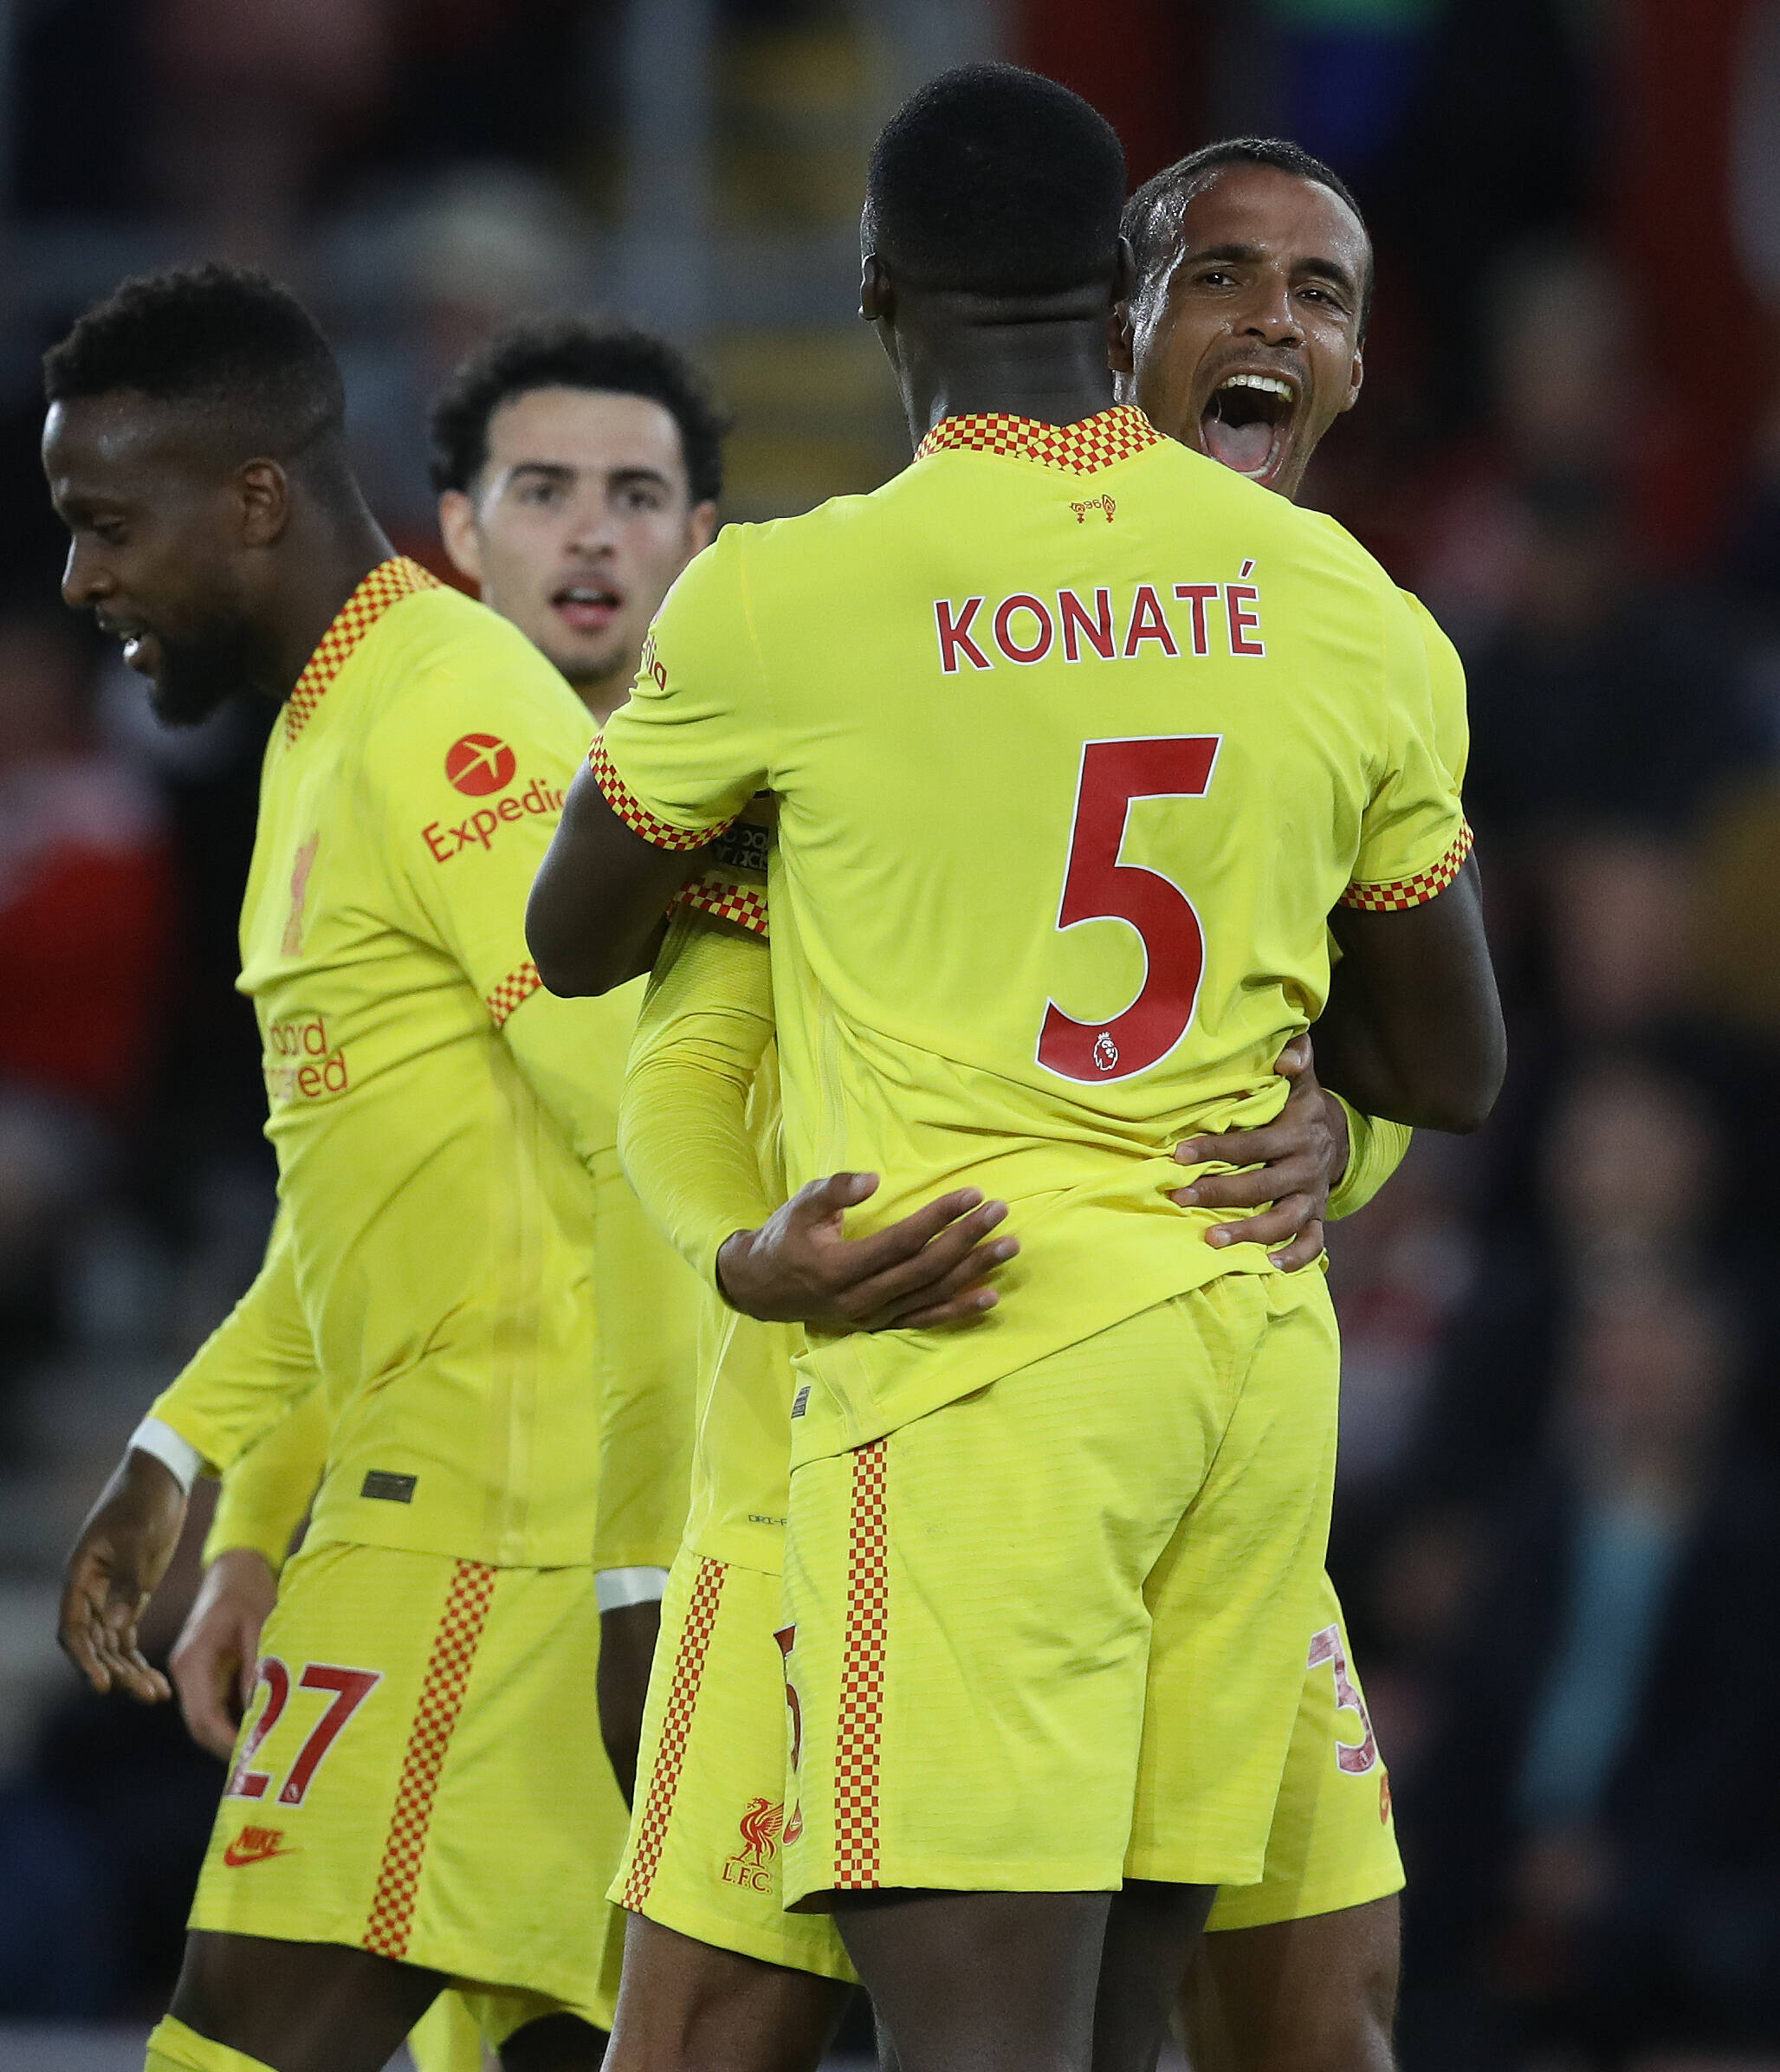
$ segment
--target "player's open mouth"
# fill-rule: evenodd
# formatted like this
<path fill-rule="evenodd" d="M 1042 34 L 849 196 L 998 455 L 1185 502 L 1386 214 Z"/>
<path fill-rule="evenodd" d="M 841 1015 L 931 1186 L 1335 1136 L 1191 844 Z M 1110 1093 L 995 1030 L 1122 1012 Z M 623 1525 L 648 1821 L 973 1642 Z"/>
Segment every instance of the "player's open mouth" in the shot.
<path fill-rule="evenodd" d="M 122 658 L 127 667 L 143 676 L 152 677 L 157 674 L 161 657 L 159 643 L 151 632 L 130 625 L 113 621 L 100 616 L 99 621 L 102 631 L 121 642 Z"/>
<path fill-rule="evenodd" d="M 624 601 L 620 592 L 599 582 L 563 585 L 552 593 L 552 606 L 570 627 L 579 632 L 597 632 L 607 630 L 622 609 Z"/>
<path fill-rule="evenodd" d="M 1270 483 L 1285 460 L 1298 396 L 1298 385 L 1287 377 L 1240 371 L 1225 377 L 1213 392 L 1201 420 L 1201 443 L 1207 455 L 1236 472 L 1265 485 Z"/>

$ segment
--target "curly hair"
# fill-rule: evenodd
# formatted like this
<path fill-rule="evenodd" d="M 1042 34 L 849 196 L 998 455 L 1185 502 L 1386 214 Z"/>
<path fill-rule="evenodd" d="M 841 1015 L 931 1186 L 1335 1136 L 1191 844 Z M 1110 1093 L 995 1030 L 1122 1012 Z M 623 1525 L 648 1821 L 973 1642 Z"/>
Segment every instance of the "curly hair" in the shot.
<path fill-rule="evenodd" d="M 49 404 L 130 390 L 158 400 L 228 410 L 277 457 L 287 458 L 344 427 L 345 395 L 338 364 L 318 325 L 293 294 L 257 270 L 217 262 L 127 278 L 110 296 L 89 308 L 43 358 L 44 393 Z"/>
<path fill-rule="evenodd" d="M 702 377 L 688 359 L 665 340 L 638 329 L 570 318 L 515 326 L 497 335 L 459 366 L 432 407 L 430 420 L 430 472 L 436 490 L 468 490 L 488 461 L 488 426 L 495 411 L 510 399 L 540 389 L 559 387 L 638 396 L 659 404 L 672 417 L 678 429 L 693 502 L 715 501 L 722 487 L 722 441 L 728 426 Z"/>

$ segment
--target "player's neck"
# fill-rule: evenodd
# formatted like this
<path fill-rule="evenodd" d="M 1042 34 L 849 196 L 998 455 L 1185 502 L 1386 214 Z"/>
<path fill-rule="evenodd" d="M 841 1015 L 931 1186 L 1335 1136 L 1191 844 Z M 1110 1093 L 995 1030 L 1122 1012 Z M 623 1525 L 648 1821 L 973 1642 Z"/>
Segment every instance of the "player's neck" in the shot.
<path fill-rule="evenodd" d="M 1106 325 L 1103 316 L 1039 321 L 959 325 L 935 333 L 900 338 L 897 366 L 911 433 L 916 444 L 945 417 L 1004 413 L 1053 424 L 1071 424 L 1113 406 L 1113 378 L 1107 366 Z"/>
<path fill-rule="evenodd" d="M 269 627 L 267 657 L 269 682 L 259 687 L 280 701 L 289 694 L 332 623 L 367 573 L 394 554 L 390 541 L 363 504 L 334 513 L 309 503 L 294 512 L 290 533 L 282 546 L 282 561 Z"/>

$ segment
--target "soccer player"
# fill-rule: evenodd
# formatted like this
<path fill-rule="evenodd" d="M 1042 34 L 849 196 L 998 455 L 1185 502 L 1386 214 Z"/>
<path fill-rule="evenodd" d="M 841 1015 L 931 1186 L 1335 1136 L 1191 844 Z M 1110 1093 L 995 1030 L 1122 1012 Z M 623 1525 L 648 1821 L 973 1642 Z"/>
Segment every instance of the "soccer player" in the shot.
<path fill-rule="evenodd" d="M 645 630 L 670 581 L 714 531 L 724 428 L 693 369 L 667 342 L 633 330 L 567 319 L 517 326 L 484 346 L 458 369 L 430 412 L 432 466 L 443 536 L 455 565 L 554 663 L 599 723 L 627 692 Z M 666 1565 L 683 1525 L 690 1428 L 693 1308 L 684 1285 L 664 1285 L 664 1259 L 606 1144 L 595 1156 L 599 1374 L 604 1407 L 595 1583 L 600 1613 L 599 1695 L 601 1735 L 628 1800 Z M 275 1600 L 277 1575 L 325 1467 L 327 1424 L 320 1393 L 313 1390 L 225 1476 L 204 1551 L 204 1582 L 168 1666 L 189 1726 L 199 1742 L 226 1758 L 256 1682 L 261 1631 Z M 423 2068 L 480 2051 L 472 2024 L 455 2052 L 446 2038 L 466 2026 L 454 1995 L 442 1995 L 410 2043 Z"/>
<path fill-rule="evenodd" d="M 722 424 L 690 366 L 666 342 L 639 332 L 570 319 L 518 326 L 489 342 L 460 366 L 431 411 L 430 441 L 442 534 L 456 567 L 559 668 L 598 724 L 627 693 L 646 627 L 675 575 L 712 535 L 721 477 Z M 627 1797 L 664 1571 L 658 1552 L 676 1544 L 683 1514 L 690 1419 L 689 1305 L 663 1292 L 658 1249 L 637 1227 L 631 1201 L 610 1146 L 596 1160 L 604 1238 L 597 1256 L 612 1277 L 596 1308 L 605 1402 L 597 1583 L 602 1611 L 599 1679 L 602 1732 Z M 189 1724 L 201 1743 L 226 1756 L 251 1690 L 260 1629 L 275 1596 L 275 1574 L 322 1473 L 327 1434 L 320 1396 L 311 1395 L 225 1477 L 207 1548 L 204 1586 L 169 1666 Z"/>
<path fill-rule="evenodd" d="M 162 718 L 191 722 L 242 688 L 277 699 L 243 923 L 243 980 L 260 1022 L 282 1202 L 264 1267 L 249 1292 L 145 1421 L 77 1543 L 63 1603 L 62 1643 L 96 1687 L 167 1695 L 135 1644 L 136 1622 L 177 1541 L 194 1472 L 228 1469 L 308 1389 L 324 1391 L 328 1461 L 302 1551 L 286 1570 L 259 1665 L 263 1702 L 249 1717 L 219 1810 L 172 2010 L 150 2042 L 150 2067 L 372 2072 L 448 1981 L 466 1991 L 508 2067 L 592 2067 L 599 2058 L 612 1942 L 599 1892 L 625 1816 L 589 1717 L 599 1631 L 592 1565 L 601 1438 L 592 1289 L 601 1277 L 591 1163 L 612 1141 L 616 1088 L 603 1083 L 629 1038 L 624 1004 L 572 1007 L 544 997 L 519 932 L 521 897 L 587 739 L 587 715 L 557 672 L 512 625 L 390 554 L 346 463 L 339 370 L 301 305 L 259 276 L 215 266 L 126 283 L 46 357 L 45 473 L 72 541 L 63 593 L 122 639 Z"/>
<path fill-rule="evenodd" d="M 784 1455 L 773 1426 L 792 1399 L 788 1365 L 761 1353 L 749 1335 L 773 1328 L 732 1320 L 720 1387 L 707 1382 L 691 1530 L 672 1591 L 670 1659 L 697 1600 L 703 1654 L 653 1708 L 649 1770 L 656 1768 L 663 1720 L 675 1721 L 661 1774 L 665 1805 L 634 1834 L 617 1890 L 635 1906 L 613 2063 L 634 2063 L 639 2028 L 659 2036 L 676 2014 L 688 2040 L 677 2063 L 697 2062 L 707 2035 L 771 2036 L 773 2053 L 819 2036 L 835 2004 L 821 1981 L 847 1970 L 829 1922 L 778 1913 L 775 1836 L 757 1833 L 776 1802 L 775 1542 L 766 1525 L 785 1509 Z M 1325 1586 L 1261 1884 L 1220 1894 L 1188 2005 L 1198 2065 L 1318 2065 L 1363 2072 L 1389 2065 L 1401 1869 L 1388 1818 L 1388 1792 L 1332 1590 Z M 1290 144 L 1242 139 L 1209 147 L 1157 178 L 1126 210 L 1138 262 L 1136 354 L 1154 417 L 1183 439 L 1233 371 L 1257 374 L 1291 393 L 1267 485 L 1295 490 L 1314 444 L 1354 396 L 1371 253 L 1356 210 L 1326 169 Z M 777 1197 L 743 1157 L 713 1158 L 701 1176 L 688 1147 L 735 1136 L 745 1100 L 771 1130 L 770 1013 L 766 979 L 764 847 L 707 872 L 663 953 L 633 1058 L 623 1119 L 627 1162 L 649 1201 L 709 1282 L 721 1256 L 731 1298 L 786 1317 L 812 1296 L 829 1303 L 873 1241 L 834 1242 L 816 1219 L 779 1216 L 772 1266 L 735 1234 L 767 1221 Z M 1349 1114 L 1335 1098 L 1338 1214 L 1358 1207 L 1395 1167 L 1408 1132 Z M 1449 644 L 1424 613 L 1442 761 L 1457 774 L 1464 754 L 1463 675 Z M 1252 1208 L 1281 1190 L 1266 1169 L 1201 1179 L 1188 1202 Z M 1202 1139 L 1181 1155 L 1247 1165 L 1274 1130 Z M 1177 305 L 1163 327 L 1155 289 L 1166 281 Z M 731 1952 L 807 1974 L 779 1978 Z M 1240 293 L 1233 293 L 1232 247 L 1246 263 Z M 1181 264 L 1183 248 L 1211 253 L 1196 269 Z M 1114 359 L 1130 377 L 1132 340 Z M 1278 1240 L 1264 1216 L 1249 1231 Z"/>
<path fill-rule="evenodd" d="M 1205 147 L 1156 175 L 1128 202 L 1123 221 L 1135 256 L 1136 286 L 1113 356 L 1122 396 L 1140 405 L 1158 429 L 1282 495 L 1295 497 L 1320 438 L 1359 396 L 1373 263 L 1358 204 L 1334 172 L 1297 146 L 1278 139 L 1232 139 Z M 1263 1882 L 1219 1897 L 1183 2009 L 1198 2072 L 1314 2063 L 1351 2072 L 1388 2072 L 1399 1966 L 1401 1866 L 1387 1816 L 1388 1790 L 1331 1588 L 1317 1616 L 1304 1706 L 1285 1775 Z M 1428 644 L 1436 751 L 1457 783 L 1466 750 L 1463 670 L 1453 646 L 1417 600 L 1406 596 Z M 1380 1132 L 1366 1149 L 1378 1184 L 1407 1149 L 1407 1133 Z M 1201 1182 L 1202 1194 L 1217 1201 L 1232 1182 Z"/>
<path fill-rule="evenodd" d="M 1500 1033 L 1457 799 L 1434 753 L 1425 643 L 1401 597 L 1339 531 L 1159 438 L 1138 411 L 1110 410 L 1104 327 L 1130 283 L 1117 243 L 1123 157 L 1093 111 L 1048 83 L 996 68 L 935 81 L 891 123 L 872 162 L 865 288 L 923 443 L 915 467 L 882 491 L 777 527 L 727 534 L 668 599 L 638 688 L 578 784 L 532 900 L 530 940 L 553 985 L 598 987 L 621 974 L 687 863 L 764 785 L 779 799 L 772 948 L 790 1182 L 867 1163 L 881 1172 L 869 1222 L 949 1182 L 1023 1203 L 1020 1259 L 968 1331 L 814 1338 L 799 1367 L 785 1603 L 798 1758 L 784 1831 L 788 1897 L 832 1909 L 906 2064 L 1085 2064 L 1103 1985 L 1108 2062 L 1142 2062 L 1160 2035 L 1186 1934 L 1217 1885 L 1259 1878 L 1318 1580 L 1335 1357 L 1321 1277 L 1280 1275 L 1260 1246 L 1196 1244 L 1211 1218 L 1174 1209 L 1165 1146 L 1182 1125 L 1220 1127 L 1277 1107 L 1279 1044 L 1324 1006 L 1337 1085 L 1400 1122 L 1473 1127 L 1500 1078 Z M 1343 966 L 1330 996 L 1324 918 L 1341 898 Z"/>

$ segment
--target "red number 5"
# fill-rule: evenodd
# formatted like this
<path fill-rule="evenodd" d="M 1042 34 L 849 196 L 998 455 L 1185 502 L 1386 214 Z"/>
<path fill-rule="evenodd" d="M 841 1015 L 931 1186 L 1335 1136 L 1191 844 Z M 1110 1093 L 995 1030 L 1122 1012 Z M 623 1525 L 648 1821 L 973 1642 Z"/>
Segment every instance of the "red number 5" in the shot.
<path fill-rule="evenodd" d="M 1138 933 L 1147 962 L 1142 987 L 1128 1008 L 1105 1021 L 1078 1021 L 1049 1002 L 1039 1041 L 1038 1062 L 1071 1080 L 1087 1082 L 1128 1078 L 1155 1064 L 1175 1046 L 1192 1020 L 1203 968 L 1204 938 L 1194 907 L 1177 885 L 1155 871 L 1118 861 L 1131 801 L 1142 797 L 1203 795 L 1208 788 L 1221 737 L 1188 736 L 1089 741 L 1084 746 L 1071 849 L 1057 923 L 1059 932 L 1094 920 L 1121 920 Z"/>

